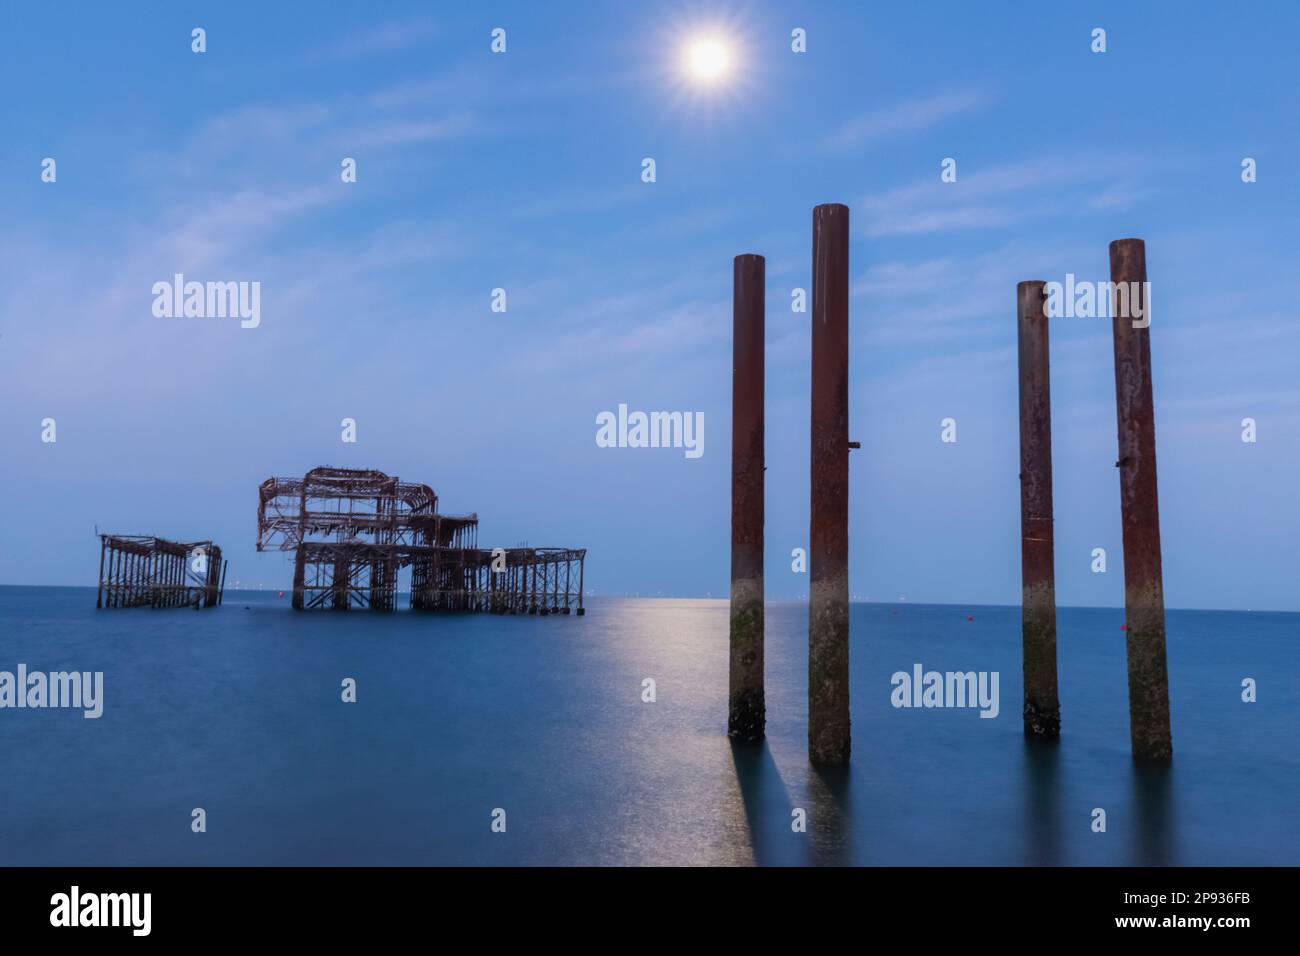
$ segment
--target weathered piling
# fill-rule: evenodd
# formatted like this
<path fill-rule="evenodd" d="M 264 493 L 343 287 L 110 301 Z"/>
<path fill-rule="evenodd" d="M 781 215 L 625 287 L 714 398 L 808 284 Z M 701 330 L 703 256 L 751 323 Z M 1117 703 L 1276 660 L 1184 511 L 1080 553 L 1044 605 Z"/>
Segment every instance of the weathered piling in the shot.
<path fill-rule="evenodd" d="M 576 616 L 585 616 L 585 611 L 583 604 L 585 565 L 585 561 L 579 561 L 579 585 L 577 593 L 577 605 Z"/>
<path fill-rule="evenodd" d="M 105 566 L 105 559 L 107 548 L 107 539 L 101 536 L 101 558 L 99 568 L 99 576 L 97 590 L 97 602 L 96 606 L 98 610 L 103 607 L 104 572 Z"/>
<path fill-rule="evenodd" d="M 221 603 L 225 567 L 226 563 L 223 559 L 221 549 L 214 544 L 207 551 L 206 556 L 207 568 L 204 573 L 205 579 L 204 607 L 214 607 Z"/>
<path fill-rule="evenodd" d="M 1128 673 L 1132 753 L 1136 759 L 1169 760 L 1172 756 L 1159 524 L 1153 395 L 1149 330 L 1150 316 L 1144 242 L 1139 239 L 1122 239 L 1110 243 L 1118 444 L 1123 542 Z"/>
<path fill-rule="evenodd" d="M 1020 447 L 1022 586 L 1022 632 L 1024 695 L 1023 718 L 1026 736 L 1059 737 L 1060 724 L 1056 643 L 1056 606 L 1054 584 L 1054 547 L 1048 318 L 1044 310 L 1044 281 L 1021 281 L 1017 287 Z"/>
<path fill-rule="evenodd" d="M 305 601 L 305 551 L 300 548 L 295 551 L 294 572 L 292 587 L 291 607 L 296 610 L 303 610 Z"/>
<path fill-rule="evenodd" d="M 348 549 L 338 549 L 333 553 L 332 586 L 332 598 L 331 609 L 338 611 L 345 611 L 350 609 L 351 580 L 352 566 Z"/>
<path fill-rule="evenodd" d="M 736 255 L 733 265 L 733 341 L 730 644 L 728 735 L 734 738 L 752 741 L 763 739 L 765 723 L 764 659 L 764 379 L 765 259 L 757 254 Z"/>
<path fill-rule="evenodd" d="M 816 764 L 844 764 L 850 756 L 848 566 L 848 274 L 849 208 L 843 204 L 821 204 L 813 209 L 811 468 L 809 603 L 809 760 Z"/>

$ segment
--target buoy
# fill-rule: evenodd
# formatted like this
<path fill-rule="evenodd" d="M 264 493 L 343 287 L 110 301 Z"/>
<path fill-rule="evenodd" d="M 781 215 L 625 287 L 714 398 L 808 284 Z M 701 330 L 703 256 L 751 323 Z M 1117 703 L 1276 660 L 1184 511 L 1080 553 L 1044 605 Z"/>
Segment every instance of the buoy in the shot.
<path fill-rule="evenodd" d="M 968 622 L 973 621 L 973 616 L 968 615 L 967 620 Z"/>
<path fill-rule="evenodd" d="M 1121 631 L 1127 631 L 1127 625 L 1125 625 L 1127 624 L 1121 625 Z"/>

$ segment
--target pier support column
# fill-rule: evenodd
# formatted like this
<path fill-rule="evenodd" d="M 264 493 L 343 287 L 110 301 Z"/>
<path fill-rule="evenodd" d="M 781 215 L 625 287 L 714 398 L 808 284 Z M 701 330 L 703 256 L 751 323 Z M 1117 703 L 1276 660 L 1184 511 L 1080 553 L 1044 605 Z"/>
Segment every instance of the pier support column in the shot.
<path fill-rule="evenodd" d="M 850 756 L 848 558 L 848 292 L 849 209 L 841 204 L 821 204 L 813 209 L 811 468 L 811 491 L 809 597 L 809 760 L 815 764 L 845 764 Z"/>
<path fill-rule="evenodd" d="M 352 568 L 351 554 L 344 550 L 340 550 L 335 553 L 332 575 L 332 592 L 331 609 L 337 611 L 346 611 L 350 609 L 351 574 Z"/>
<path fill-rule="evenodd" d="M 765 722 L 764 660 L 764 434 L 765 259 L 760 255 L 746 254 L 735 257 L 733 265 L 733 346 L 730 641 L 728 736 L 755 742 L 764 738 Z"/>
<path fill-rule="evenodd" d="M 1121 239 L 1109 245 L 1113 303 L 1113 323 L 1118 435 L 1118 466 L 1120 477 L 1125 585 L 1126 630 L 1132 754 L 1135 758 L 1168 761 L 1172 756 L 1158 504 L 1153 395 L 1149 330 L 1150 317 L 1144 242 L 1138 239 Z"/>
<path fill-rule="evenodd" d="M 303 610 L 305 601 L 305 548 L 300 543 L 295 550 L 295 559 L 292 597 L 291 602 L 292 609 Z"/>
<path fill-rule="evenodd" d="M 205 582 L 205 592 L 203 606 L 209 608 L 216 606 L 218 597 L 218 586 L 219 574 L 222 561 L 220 548 L 213 545 L 209 554 Z"/>
<path fill-rule="evenodd" d="M 99 576 L 97 594 L 97 602 L 96 606 L 98 610 L 103 607 L 104 572 L 105 554 L 107 548 L 106 539 L 101 535 L 101 557 L 99 571 Z"/>
<path fill-rule="evenodd" d="M 585 612 L 583 604 L 585 564 L 585 551 L 579 561 L 579 580 L 577 616 L 584 616 Z"/>
<path fill-rule="evenodd" d="M 1023 719 L 1026 736 L 1058 737 L 1060 729 L 1056 641 L 1056 606 L 1054 584 L 1054 547 L 1048 318 L 1044 311 L 1044 281 L 1028 281 L 1017 284 L 1017 313 L 1019 360 L 1020 467 L 1022 570 L 1022 633 L 1024 693 Z"/>

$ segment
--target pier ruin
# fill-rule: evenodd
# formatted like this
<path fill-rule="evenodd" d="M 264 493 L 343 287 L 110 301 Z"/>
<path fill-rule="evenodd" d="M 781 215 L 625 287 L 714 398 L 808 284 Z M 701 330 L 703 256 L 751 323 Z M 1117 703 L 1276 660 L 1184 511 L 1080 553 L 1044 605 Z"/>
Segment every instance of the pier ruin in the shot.
<path fill-rule="evenodd" d="M 150 536 L 101 534 L 101 558 L 96 608 L 142 607 L 161 608 L 181 607 L 210 608 L 222 603 L 227 562 L 223 561 L 220 548 L 210 541 L 181 543 Z"/>
<path fill-rule="evenodd" d="M 583 615 L 583 580 L 585 549 L 555 548 L 478 548 L 478 514 L 440 514 L 438 496 L 428 485 L 406 482 L 376 470 L 317 467 L 301 478 L 269 478 L 260 485 L 257 551 L 294 551 L 293 608 L 298 609 L 395 609 L 399 570 L 411 567 L 411 608 L 422 610 Z"/>

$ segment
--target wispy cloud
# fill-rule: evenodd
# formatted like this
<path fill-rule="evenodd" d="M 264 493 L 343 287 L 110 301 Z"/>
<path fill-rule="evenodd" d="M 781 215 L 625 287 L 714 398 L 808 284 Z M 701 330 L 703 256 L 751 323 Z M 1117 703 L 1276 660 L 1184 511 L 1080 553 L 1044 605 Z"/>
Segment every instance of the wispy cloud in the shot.
<path fill-rule="evenodd" d="M 244 103 L 206 117 L 185 136 L 180 147 L 145 154 L 141 162 L 149 181 L 174 179 L 179 172 L 191 175 L 194 187 L 245 182 L 254 176 L 262 183 L 269 173 L 290 181 L 301 168 L 317 164 L 321 155 L 345 156 L 356 150 L 379 151 L 436 142 L 459 141 L 485 132 L 479 114 L 461 102 L 451 109 L 448 102 L 418 104 L 400 96 L 386 97 L 385 90 L 402 90 L 400 85 L 369 93 L 350 92 L 310 101 L 259 101 Z M 246 147 L 251 141 L 259 145 L 254 152 Z"/>
<path fill-rule="evenodd" d="M 1151 191 L 1128 181 L 1122 181 L 1106 187 L 1089 201 L 1092 207 L 1100 210 L 1119 209 L 1127 208 L 1152 195 Z"/>
<path fill-rule="evenodd" d="M 949 343 L 967 348 L 972 339 L 1005 339 L 1008 315 L 1013 315 L 1015 284 L 1027 274 L 1056 275 L 1079 257 L 1079 250 L 1042 242 L 1017 240 L 977 254 L 951 255 L 917 261 L 892 261 L 875 264 L 851 284 L 851 294 L 866 310 L 865 337 L 874 346 L 899 346 Z"/>
<path fill-rule="evenodd" d="M 414 143 L 442 141 L 456 139 L 478 128 L 477 120 L 472 114 L 460 113 L 432 120 L 403 118 L 358 123 L 347 135 L 359 146 L 367 148 L 396 146 Z"/>
<path fill-rule="evenodd" d="M 825 140 L 825 145 L 832 147 L 846 147 L 863 145 L 894 136 L 919 132 L 950 118 L 982 108 L 990 101 L 988 95 L 981 90 L 965 89 L 947 91 L 925 97 L 910 100 L 893 107 L 861 115 L 846 122 Z"/>
<path fill-rule="evenodd" d="M 353 59 L 383 53 L 388 53 L 407 48 L 434 35 L 436 31 L 435 24 L 426 18 L 405 21 L 384 23 L 359 34 L 344 39 L 326 48 L 325 57 L 337 59 Z"/>
<path fill-rule="evenodd" d="M 523 204 L 514 210 L 514 214 L 521 218 L 540 218 L 564 215 L 602 213 L 643 201 L 651 194 L 640 184 L 601 191 L 593 190 L 543 197 Z"/>
<path fill-rule="evenodd" d="M 1005 226 L 1048 214 L 1075 215 L 1127 207 L 1141 200 L 1146 194 L 1137 184 L 1135 172 L 1143 167 L 1140 159 L 1075 156 L 1042 158 L 974 169 L 959 165 L 957 182 L 942 183 L 937 172 L 931 177 L 891 191 L 867 196 L 860 205 L 867 221 L 865 232 L 868 236 L 910 235 Z M 1117 185 L 1113 180 L 1118 175 L 1123 177 Z"/>

